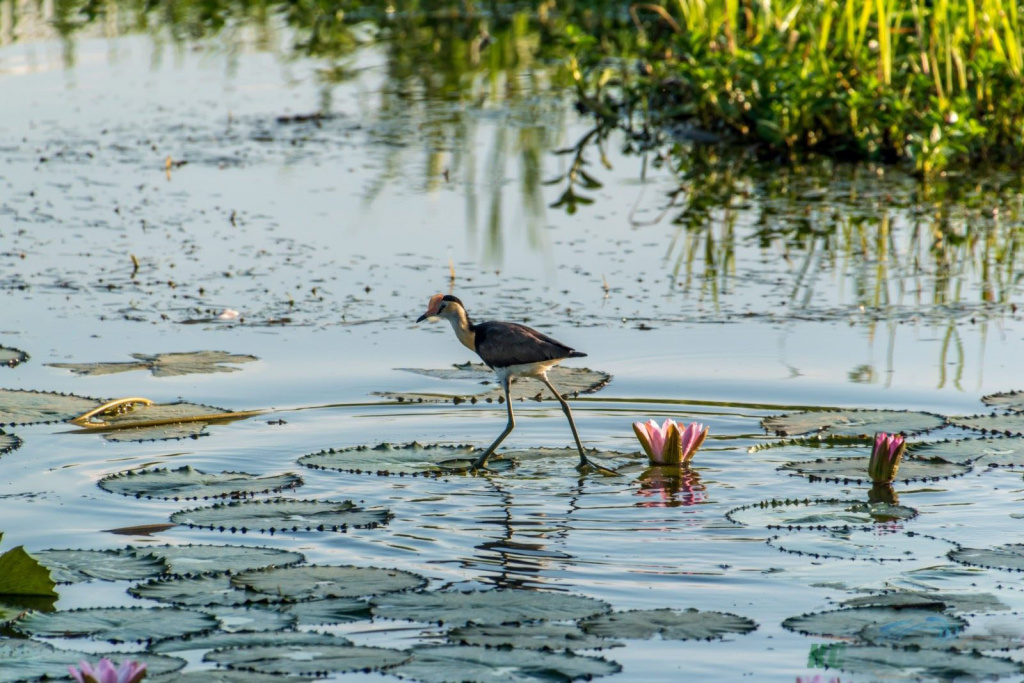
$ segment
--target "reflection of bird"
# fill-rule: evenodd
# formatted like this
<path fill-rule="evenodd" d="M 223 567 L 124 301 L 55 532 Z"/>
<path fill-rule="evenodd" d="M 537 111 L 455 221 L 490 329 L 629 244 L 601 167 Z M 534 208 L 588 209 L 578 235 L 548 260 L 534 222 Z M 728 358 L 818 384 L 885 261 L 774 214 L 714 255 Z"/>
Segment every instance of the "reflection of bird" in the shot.
<path fill-rule="evenodd" d="M 533 329 L 520 324 L 505 322 L 471 322 L 461 301 L 456 296 L 437 294 L 430 299 L 428 310 L 418 318 L 417 322 L 429 319 L 444 318 L 450 322 L 460 342 L 477 353 L 482 360 L 496 372 L 503 388 L 508 415 L 506 428 L 472 465 L 474 469 L 484 467 L 487 460 L 513 429 L 515 422 L 509 392 L 510 378 L 515 377 L 533 377 L 543 382 L 557 398 L 569 422 L 580 457 L 579 470 L 589 466 L 607 472 L 613 471 L 590 462 L 585 453 L 568 404 L 546 376 L 547 371 L 565 359 L 587 356 Z"/>

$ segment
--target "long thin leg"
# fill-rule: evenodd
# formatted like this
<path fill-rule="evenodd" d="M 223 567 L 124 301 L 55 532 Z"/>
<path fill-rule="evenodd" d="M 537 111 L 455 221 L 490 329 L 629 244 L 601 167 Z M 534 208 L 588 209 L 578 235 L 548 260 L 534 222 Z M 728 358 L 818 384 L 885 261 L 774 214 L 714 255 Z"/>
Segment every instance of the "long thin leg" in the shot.
<path fill-rule="evenodd" d="M 471 466 L 471 469 L 478 469 L 484 467 L 488 459 L 515 427 L 515 422 L 512 405 L 510 398 L 510 378 L 505 378 L 502 383 L 508 415 L 508 421 L 504 430 L 492 444 L 485 450 L 483 454 L 476 459 Z"/>
<path fill-rule="evenodd" d="M 604 473 L 609 473 L 619 475 L 616 471 L 593 462 L 586 455 L 573 418 L 569 404 L 563 398 L 560 393 L 551 382 L 545 374 L 540 374 L 539 378 L 551 391 L 560 403 L 563 411 L 567 418 L 580 456 L 580 462 L 577 469 L 584 469 L 588 467 L 592 467 Z"/>

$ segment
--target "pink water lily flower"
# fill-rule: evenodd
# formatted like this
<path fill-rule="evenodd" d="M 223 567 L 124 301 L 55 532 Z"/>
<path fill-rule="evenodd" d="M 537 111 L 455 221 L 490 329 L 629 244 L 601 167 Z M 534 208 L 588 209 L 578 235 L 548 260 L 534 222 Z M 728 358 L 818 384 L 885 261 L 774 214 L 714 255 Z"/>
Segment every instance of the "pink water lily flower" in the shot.
<path fill-rule="evenodd" d="M 683 465 L 690 461 L 705 439 L 709 430 L 701 423 L 692 423 L 684 428 L 671 419 L 667 419 L 660 427 L 653 419 L 645 423 L 633 423 L 634 431 L 649 458 L 651 463 L 657 465 Z"/>
<path fill-rule="evenodd" d="M 78 668 L 72 666 L 68 667 L 70 674 L 78 683 L 137 683 L 146 677 L 147 664 L 125 659 L 117 669 L 109 658 L 101 658 L 94 668 L 88 661 L 80 661 Z"/>
<path fill-rule="evenodd" d="M 907 443 L 902 435 L 882 432 L 876 434 L 874 444 L 870 458 L 868 468 L 869 475 L 874 483 L 889 483 L 895 479 L 901 459 L 907 447 Z"/>

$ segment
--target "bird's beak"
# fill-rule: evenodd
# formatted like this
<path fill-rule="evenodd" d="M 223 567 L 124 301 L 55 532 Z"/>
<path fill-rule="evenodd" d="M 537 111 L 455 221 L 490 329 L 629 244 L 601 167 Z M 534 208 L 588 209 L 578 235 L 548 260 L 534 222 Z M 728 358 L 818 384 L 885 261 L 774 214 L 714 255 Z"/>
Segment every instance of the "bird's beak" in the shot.
<path fill-rule="evenodd" d="M 416 321 L 416 323 L 419 323 L 425 320 L 431 316 L 429 312 L 425 313 L 419 317 Z"/>

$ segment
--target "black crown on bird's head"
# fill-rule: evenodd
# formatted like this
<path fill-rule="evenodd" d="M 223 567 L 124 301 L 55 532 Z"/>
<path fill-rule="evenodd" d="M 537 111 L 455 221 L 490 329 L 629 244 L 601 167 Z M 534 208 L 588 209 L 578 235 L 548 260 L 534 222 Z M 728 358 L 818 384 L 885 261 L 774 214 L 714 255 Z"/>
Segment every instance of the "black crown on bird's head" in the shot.
<path fill-rule="evenodd" d="M 446 302 L 453 302 L 458 304 L 464 307 L 463 302 L 457 297 L 453 295 L 446 295 L 441 299 Z"/>

